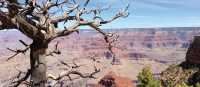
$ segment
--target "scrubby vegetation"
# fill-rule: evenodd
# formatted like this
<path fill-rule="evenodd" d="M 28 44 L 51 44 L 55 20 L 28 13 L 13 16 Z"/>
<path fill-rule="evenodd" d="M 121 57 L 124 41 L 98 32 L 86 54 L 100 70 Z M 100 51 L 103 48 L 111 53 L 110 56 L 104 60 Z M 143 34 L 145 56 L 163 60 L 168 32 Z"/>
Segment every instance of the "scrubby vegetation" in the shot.
<path fill-rule="evenodd" d="M 162 85 L 165 87 L 189 87 L 185 85 L 189 84 L 187 85 L 192 85 L 193 81 L 192 83 L 192 78 L 193 74 L 197 72 L 198 70 L 198 68 L 187 68 L 189 69 L 184 68 L 179 65 L 171 65 L 171 66 L 161 73 L 161 77 Z"/>
<path fill-rule="evenodd" d="M 143 68 L 143 70 L 139 73 L 138 78 L 138 80 L 139 82 L 137 86 L 140 87 L 161 87 L 161 85 L 160 81 L 155 79 L 153 76 L 153 74 L 150 67 L 147 67 Z"/>
<path fill-rule="evenodd" d="M 200 87 L 200 74 L 199 65 L 191 64 L 189 64 L 185 62 L 182 63 L 178 65 L 173 65 L 169 66 L 166 70 L 162 72 L 159 79 L 155 79 L 152 72 L 150 67 L 146 67 L 139 73 L 138 78 L 138 82 L 139 80 L 137 87 Z"/>

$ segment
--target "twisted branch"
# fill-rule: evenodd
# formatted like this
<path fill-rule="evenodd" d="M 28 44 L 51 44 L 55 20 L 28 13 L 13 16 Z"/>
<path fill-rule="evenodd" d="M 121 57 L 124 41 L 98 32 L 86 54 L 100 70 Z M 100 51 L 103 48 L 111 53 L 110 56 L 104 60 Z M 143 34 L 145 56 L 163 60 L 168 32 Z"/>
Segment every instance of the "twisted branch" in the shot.
<path fill-rule="evenodd" d="M 76 75 L 80 78 L 91 78 L 96 79 L 96 77 L 94 75 L 100 72 L 100 71 L 101 70 L 96 68 L 98 67 L 94 66 L 94 71 L 89 73 L 80 73 L 82 72 L 75 70 L 82 66 L 83 65 L 79 65 L 74 62 L 74 59 L 73 61 L 73 65 L 71 66 L 65 62 L 64 61 L 60 61 L 61 65 L 62 63 L 63 65 L 69 67 L 67 68 L 72 68 L 70 69 L 66 69 L 69 71 L 64 71 L 59 74 L 58 76 L 55 76 L 51 74 L 48 75 L 48 78 L 53 80 L 56 81 L 54 84 L 51 85 L 54 86 L 57 84 L 58 84 L 59 81 L 65 77 L 68 77 L 70 81 L 77 79 L 79 78 L 72 78 L 71 75 Z"/>

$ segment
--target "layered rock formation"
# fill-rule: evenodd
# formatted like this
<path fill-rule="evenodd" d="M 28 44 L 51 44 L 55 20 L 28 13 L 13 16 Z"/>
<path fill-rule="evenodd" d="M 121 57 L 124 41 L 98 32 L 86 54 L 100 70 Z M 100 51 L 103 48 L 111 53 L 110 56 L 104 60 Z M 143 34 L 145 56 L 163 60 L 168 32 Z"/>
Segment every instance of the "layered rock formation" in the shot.
<path fill-rule="evenodd" d="M 158 58 L 155 60 L 162 61 L 167 60 L 174 61 L 179 60 L 183 60 L 185 53 L 184 54 L 186 48 L 188 48 L 193 36 L 194 36 L 198 35 L 200 31 L 200 27 L 182 27 L 178 28 L 149 28 L 117 29 L 107 29 L 104 31 L 111 32 L 115 32 L 120 36 L 117 43 L 116 49 L 117 49 L 115 53 L 117 58 L 126 58 L 135 60 L 143 58 L 148 58 L 153 59 Z M 90 30 L 81 30 L 79 35 L 75 33 L 69 36 L 54 40 L 50 45 L 49 48 L 52 48 L 57 41 L 58 41 L 60 42 L 59 46 L 60 50 L 65 50 L 61 52 L 67 53 L 66 52 L 73 57 L 78 58 L 83 57 L 87 57 L 93 55 L 100 57 L 105 57 L 109 59 L 110 55 L 105 42 L 102 36 L 103 35 L 98 34 L 94 31 Z M 20 38 L 21 39 L 25 41 L 27 41 L 27 39 L 29 44 L 32 41 L 28 39 L 18 32 L 14 31 L 10 31 L 6 32 L 7 31 L 3 32 L 0 32 L 0 46 L 4 46 L 5 47 L 0 47 L 0 50 L 5 50 L 0 52 L 1 56 L 0 57 L 6 56 L 10 55 L 6 49 L 8 47 L 13 48 L 20 47 L 24 46 L 19 43 L 20 44 L 16 44 Z M 169 49 L 171 51 L 166 51 L 166 53 L 159 48 Z M 163 53 L 163 54 L 156 52 L 158 51 Z M 177 59 L 177 58 L 181 58 L 182 59 Z M 165 60 L 160 60 L 160 59 L 164 59 Z M 170 58 L 172 59 L 167 59 Z"/>
<path fill-rule="evenodd" d="M 97 85 L 93 86 L 96 87 L 134 87 L 133 84 L 132 80 L 128 78 L 117 76 L 114 72 L 110 72 L 102 78 Z"/>
<path fill-rule="evenodd" d="M 200 64 L 200 36 L 195 36 L 193 41 L 188 49 L 186 56 L 186 61 L 193 64 Z"/>
<path fill-rule="evenodd" d="M 120 36 L 117 45 L 116 52 L 116 57 L 121 58 L 125 58 L 129 59 L 132 63 L 132 60 L 142 60 L 140 61 L 134 61 L 133 63 L 144 64 L 144 60 L 148 61 L 150 60 L 154 64 L 155 64 L 154 68 L 155 72 L 162 68 L 163 71 L 163 66 L 157 65 L 157 62 L 161 63 L 165 66 L 168 63 L 178 63 L 183 61 L 185 57 L 185 53 L 187 48 L 188 48 L 193 36 L 198 35 L 200 31 L 200 27 L 182 28 L 155 28 L 141 29 L 143 28 L 137 29 L 128 29 L 106 30 L 109 32 L 116 32 Z M 90 56 L 96 56 L 99 58 L 110 58 L 110 55 L 106 47 L 106 44 L 102 36 L 93 31 L 89 30 L 82 30 L 79 35 L 75 33 L 67 37 L 60 38 L 55 40 L 49 45 L 50 51 L 53 50 L 56 43 L 58 41 L 60 42 L 58 48 L 61 50 L 62 54 L 57 56 L 53 56 L 54 58 L 51 59 L 62 58 L 66 59 L 71 58 L 90 58 Z M 6 49 L 7 47 L 15 49 L 23 48 L 23 45 L 16 42 L 21 39 L 25 41 L 28 41 L 27 44 L 31 44 L 31 40 L 24 36 L 18 32 L 12 31 L 7 31 L 3 32 L 0 32 L 0 58 L 4 59 L 9 57 L 14 54 Z M 198 50 L 199 39 L 193 41 L 195 42 L 194 47 L 190 47 L 187 55 L 186 60 L 192 63 L 199 63 L 199 48 Z M 97 84 L 101 86 L 107 82 L 115 85 L 119 81 L 120 84 L 125 84 L 123 83 L 129 84 L 131 81 L 126 78 L 114 75 L 115 76 L 106 76 Z M 6 71 L 1 73 L 0 77 L 7 76 L 7 75 L 1 74 L 6 72 L 10 72 L 10 70 L 5 69 L 1 69 L 2 71 Z M 29 56 L 28 54 L 25 56 L 22 55 L 16 56 L 21 61 L 25 59 L 19 57 L 25 57 Z M 138 70 L 138 66 L 131 65 L 130 70 L 137 68 Z M 157 69 L 156 65 L 162 67 Z M 127 87 L 123 85 L 118 87 Z M 176 71 L 174 76 L 177 76 Z M 131 76 L 132 74 L 126 74 Z M 133 71 L 137 71 L 136 69 Z"/>

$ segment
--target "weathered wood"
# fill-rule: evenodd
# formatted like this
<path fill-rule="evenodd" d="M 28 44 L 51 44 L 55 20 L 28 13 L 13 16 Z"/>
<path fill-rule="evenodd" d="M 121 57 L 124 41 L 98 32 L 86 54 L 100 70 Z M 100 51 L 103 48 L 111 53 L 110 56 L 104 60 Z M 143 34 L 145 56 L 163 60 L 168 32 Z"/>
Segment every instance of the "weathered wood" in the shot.
<path fill-rule="evenodd" d="M 15 24 L 13 24 L 11 19 L 8 15 L 1 11 L 0 12 L 0 30 L 7 29 L 12 29 L 16 28 Z"/>
<path fill-rule="evenodd" d="M 31 76 L 30 80 L 32 84 L 33 87 L 45 87 L 46 81 L 46 71 L 47 69 L 45 57 L 46 57 L 46 49 L 48 48 L 48 44 L 47 44 L 42 41 L 34 40 L 32 44 L 31 45 L 30 50 L 31 48 L 30 57 L 31 69 L 32 73 L 31 71 Z"/>

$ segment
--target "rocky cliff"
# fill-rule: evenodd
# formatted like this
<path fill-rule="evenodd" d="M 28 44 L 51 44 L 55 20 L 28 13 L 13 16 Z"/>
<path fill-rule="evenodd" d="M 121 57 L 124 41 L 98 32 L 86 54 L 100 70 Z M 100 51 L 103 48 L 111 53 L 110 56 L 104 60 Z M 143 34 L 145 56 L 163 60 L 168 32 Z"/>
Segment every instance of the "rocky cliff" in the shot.
<path fill-rule="evenodd" d="M 190 47 L 188 49 L 186 56 L 186 61 L 190 63 L 196 64 L 200 64 L 200 36 L 195 36 L 191 44 L 190 43 Z"/>
<path fill-rule="evenodd" d="M 179 27 L 177 28 L 149 28 L 117 29 L 105 29 L 106 32 L 114 32 L 118 34 L 119 38 L 117 44 L 117 49 L 115 52 L 117 57 L 122 58 L 136 59 L 145 58 L 152 58 L 160 62 L 166 62 L 164 61 L 159 59 L 166 59 L 170 56 L 171 58 L 169 62 L 172 61 L 177 61 L 173 59 L 181 60 L 183 59 L 187 48 L 188 48 L 193 36 L 194 36 L 198 35 L 200 31 L 200 27 Z M 87 57 L 90 55 L 95 55 L 100 57 L 101 56 L 109 58 L 109 53 L 107 49 L 106 48 L 106 44 L 101 35 L 96 33 L 95 31 L 89 30 L 85 29 L 87 30 L 81 30 L 79 35 L 78 36 L 76 32 L 72 35 L 54 40 L 50 45 L 49 49 L 50 48 L 58 41 L 60 41 L 59 48 L 65 52 L 66 53 L 67 52 L 74 57 Z M 17 43 L 19 39 L 25 40 L 29 43 L 31 43 L 31 41 L 20 33 L 15 31 L 3 31 L 5 32 L 0 32 L 0 47 L 1 45 L 0 50 L 5 50 L 0 52 L 1 56 L 0 57 L 7 56 L 9 55 L 7 50 L 5 49 L 8 47 L 12 47 L 14 48 L 19 47 L 19 48 L 23 46 L 23 45 Z M 166 49 L 168 51 L 162 51 Z M 177 59 L 177 58 L 181 58 L 182 59 Z"/>

